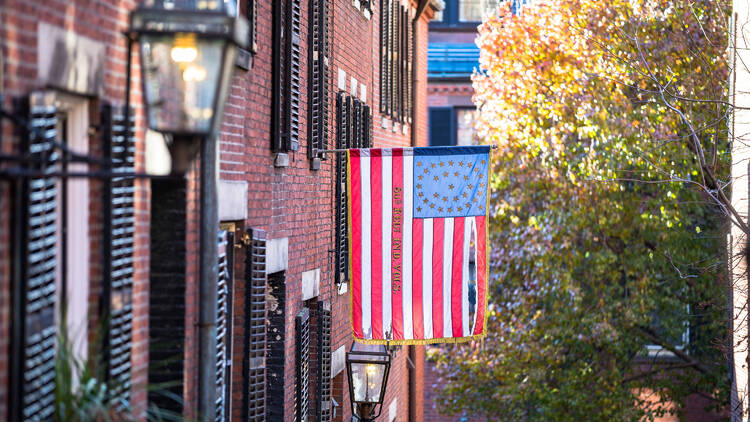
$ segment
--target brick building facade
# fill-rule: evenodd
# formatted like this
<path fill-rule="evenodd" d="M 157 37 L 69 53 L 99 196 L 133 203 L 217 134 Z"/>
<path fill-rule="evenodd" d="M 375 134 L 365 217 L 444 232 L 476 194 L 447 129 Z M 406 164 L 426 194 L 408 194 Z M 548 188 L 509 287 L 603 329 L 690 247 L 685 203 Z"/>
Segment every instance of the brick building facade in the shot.
<path fill-rule="evenodd" d="M 5 0 L 0 7 L 0 91 L 3 109 L 27 122 L 2 120 L 0 203 L 0 421 L 49 416 L 56 339 L 62 324 L 57 316 L 66 307 L 73 348 L 82 356 L 101 356 L 106 377 L 139 416 L 153 403 L 191 417 L 197 416 L 198 354 L 198 269 L 199 181 L 197 160 L 181 177 L 167 176 L 147 178 L 59 177 L 59 172 L 101 173 L 101 161 L 110 159 L 114 168 L 150 174 L 164 170 L 165 139 L 146 128 L 138 54 L 128 75 L 126 31 L 129 13 L 139 4 L 138 0 Z M 338 168 L 336 156 L 317 151 L 365 144 L 381 147 L 427 145 L 427 25 L 439 5 L 433 1 L 240 0 L 237 12 L 251 20 L 250 49 L 242 54 L 234 71 L 219 136 L 220 165 L 219 216 L 223 228 L 220 294 L 220 352 L 231 358 L 219 362 L 220 409 L 223 420 L 297 420 L 306 409 L 310 420 L 348 420 L 351 414 L 343 355 L 352 345 L 347 286 L 337 255 Z M 409 346 L 396 349 L 381 420 L 423 420 L 424 348 Z M 403 18 L 391 28 L 405 36 L 399 61 L 384 62 L 382 39 L 393 37 L 382 24 L 384 7 Z M 37 159 L 25 179 L 13 173 L 24 151 Z M 129 76 L 133 123 L 122 118 Z M 337 417 L 328 416 L 328 389 Z M 27 284 L 35 277 L 42 283 L 39 292 Z M 41 256 L 31 241 L 41 234 Z M 146 387 L 168 382 L 160 393 Z M 132 125 L 132 143 L 122 128 Z M 54 139 L 78 154 L 66 154 Z M 34 196 L 39 185 L 48 195 Z M 43 256 L 45 267 L 33 259 Z M 26 122 L 38 131 L 24 130 Z M 179 400 L 164 394 L 169 389 Z"/>

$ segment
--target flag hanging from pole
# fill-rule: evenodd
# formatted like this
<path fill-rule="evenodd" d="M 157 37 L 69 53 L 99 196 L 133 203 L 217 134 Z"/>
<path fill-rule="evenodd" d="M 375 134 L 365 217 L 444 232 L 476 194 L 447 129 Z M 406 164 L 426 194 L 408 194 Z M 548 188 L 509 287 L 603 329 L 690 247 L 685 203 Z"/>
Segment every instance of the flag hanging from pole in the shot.
<path fill-rule="evenodd" d="M 351 149 L 347 155 L 349 250 L 353 332 L 356 339 L 374 343 L 409 344 L 452 342 L 484 336 L 486 324 L 488 285 L 488 216 L 489 146 L 484 146 L 441 147 L 376 149 Z"/>

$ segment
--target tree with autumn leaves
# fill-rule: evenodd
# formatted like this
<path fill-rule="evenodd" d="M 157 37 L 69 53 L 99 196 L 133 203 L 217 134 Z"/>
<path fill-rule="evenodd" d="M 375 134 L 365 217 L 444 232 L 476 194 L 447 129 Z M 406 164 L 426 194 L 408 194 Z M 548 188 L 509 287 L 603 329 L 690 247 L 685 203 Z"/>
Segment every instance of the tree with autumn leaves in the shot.
<path fill-rule="evenodd" d="M 727 224 L 742 224 L 727 198 L 729 163 L 727 136 L 727 31 L 730 3 L 725 0 L 608 0 L 541 0 L 514 16 L 503 6 L 479 28 L 480 68 L 474 77 L 479 142 L 494 145 L 490 222 L 491 249 L 490 314 L 486 340 L 430 350 L 441 374 L 439 407 L 443 412 L 485 415 L 491 420 L 552 421 L 648 420 L 667 413 L 680 413 L 688 400 L 701 399 L 703 404 L 724 410 L 729 399 L 727 373 L 727 274 L 724 255 Z"/>

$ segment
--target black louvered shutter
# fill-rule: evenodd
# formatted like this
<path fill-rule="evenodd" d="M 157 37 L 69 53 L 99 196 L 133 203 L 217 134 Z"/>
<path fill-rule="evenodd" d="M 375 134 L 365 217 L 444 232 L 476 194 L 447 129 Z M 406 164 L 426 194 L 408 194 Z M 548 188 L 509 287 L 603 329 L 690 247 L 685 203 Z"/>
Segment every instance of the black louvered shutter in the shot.
<path fill-rule="evenodd" d="M 399 12 L 400 2 L 396 0 L 391 0 L 390 18 L 389 25 L 390 62 L 390 78 L 391 86 L 390 91 L 391 113 L 390 113 L 393 118 L 397 118 L 399 114 L 398 103 L 398 93 L 399 63 L 400 58 L 398 52 L 398 34 Z"/>
<path fill-rule="evenodd" d="M 344 99 L 344 125 L 346 132 L 346 137 L 348 144 L 348 148 L 355 148 L 354 133 L 354 121 L 352 113 L 353 107 L 353 98 L 345 94 Z"/>
<path fill-rule="evenodd" d="M 301 17 L 300 0 L 273 1 L 273 37 L 272 68 L 272 149 L 276 151 L 296 151 L 299 147 L 299 130 L 301 91 L 300 84 L 301 49 Z"/>
<path fill-rule="evenodd" d="M 309 15 L 310 19 L 309 32 L 309 95 L 308 128 L 309 132 L 308 141 L 308 158 L 315 158 L 319 155 L 317 151 L 327 149 L 328 141 L 327 121 L 328 117 L 328 53 L 329 49 L 328 40 L 328 0 L 309 0 Z"/>
<path fill-rule="evenodd" d="M 227 394 L 228 373 L 227 369 L 230 349 L 229 343 L 230 339 L 229 331 L 231 327 L 229 323 L 231 319 L 229 315 L 230 285 L 231 281 L 228 260 L 228 254 L 232 252 L 227 243 L 227 231 L 221 230 L 218 234 L 218 273 L 217 292 L 216 349 L 216 377 L 215 381 L 216 393 L 215 421 L 223 421 L 227 419 L 227 415 L 229 398 Z"/>
<path fill-rule="evenodd" d="M 284 61 L 286 50 L 284 43 L 284 7 L 286 2 L 277 0 L 272 3 L 272 70 L 271 129 L 271 149 L 274 151 L 283 151 L 283 130 L 284 124 L 283 120 L 285 115 L 282 108 L 286 91 L 283 86 L 285 82 L 285 68 Z"/>
<path fill-rule="evenodd" d="M 310 313 L 308 308 L 303 308 L 297 316 L 295 320 L 296 336 L 296 395 L 295 400 L 296 416 L 295 420 L 300 422 L 307 421 L 309 412 L 309 388 L 310 354 Z"/>
<path fill-rule="evenodd" d="M 402 6 L 401 10 L 402 22 L 400 42 L 401 42 L 401 55 L 402 69 L 400 99 L 402 105 L 401 110 L 401 122 L 406 123 L 408 118 L 409 90 L 409 82 L 410 78 L 409 65 L 409 40 L 408 36 L 410 27 L 409 20 L 409 7 Z"/>
<path fill-rule="evenodd" d="M 372 118 L 370 108 L 368 105 L 363 105 L 362 110 L 362 135 L 361 148 L 372 148 Z"/>
<path fill-rule="evenodd" d="M 340 284 L 348 281 L 348 239 L 346 183 L 347 183 L 347 165 L 346 156 L 342 154 L 336 154 L 336 222 L 335 249 L 336 253 L 335 260 L 335 283 Z M 346 111 L 346 94 L 339 92 L 336 98 L 336 130 L 337 144 L 336 148 L 341 149 L 348 149 L 350 146 L 348 128 L 346 124 L 347 120 Z"/>
<path fill-rule="evenodd" d="M 411 12 L 408 13 L 409 18 L 409 22 L 407 25 L 407 42 L 408 46 L 407 53 L 407 62 L 408 66 L 407 75 L 407 120 L 411 125 L 414 106 L 414 94 L 415 62 L 416 58 L 415 53 L 415 48 L 414 25 L 411 21 Z"/>
<path fill-rule="evenodd" d="M 454 144 L 453 139 L 453 117 L 452 108 L 448 107 L 429 108 L 429 142 L 430 146 L 450 146 Z"/>
<path fill-rule="evenodd" d="M 389 103 L 390 105 L 389 95 L 390 81 L 389 77 L 390 69 L 389 63 L 390 59 L 389 46 L 389 22 L 390 0 L 381 0 L 380 7 L 380 95 L 380 112 L 389 116 L 390 112 Z"/>
<path fill-rule="evenodd" d="M 247 14 L 248 22 L 250 26 L 249 43 L 250 52 L 254 54 L 258 52 L 258 15 L 257 0 L 247 0 Z"/>
<path fill-rule="evenodd" d="M 104 248 L 103 320 L 108 325 L 104 347 L 106 359 L 106 377 L 112 396 L 124 405 L 130 400 L 133 308 L 133 287 L 135 236 L 135 189 L 133 177 L 119 177 L 115 176 L 108 180 L 104 199 L 108 212 L 105 216 Z M 116 110 L 112 105 L 104 105 L 101 116 L 106 155 L 112 162 L 112 173 L 133 173 L 135 168 L 135 114 L 131 108 L 127 122 L 124 110 Z"/>
<path fill-rule="evenodd" d="M 13 296 L 13 304 L 11 344 L 10 420 L 52 420 L 54 410 L 56 341 L 55 306 L 57 296 L 55 275 L 57 264 L 57 198 L 56 179 L 50 174 L 56 171 L 58 158 L 53 142 L 56 138 L 57 117 L 53 97 L 49 94 L 35 93 L 23 100 L 21 105 L 33 129 L 23 139 L 23 151 L 36 161 L 34 168 L 47 176 L 29 178 L 25 180 L 17 193 L 17 207 L 14 213 L 15 258 Z"/>
<path fill-rule="evenodd" d="M 248 234 L 250 242 L 246 249 L 245 268 L 245 357 L 243 364 L 245 375 L 244 379 L 243 394 L 247 401 L 245 407 L 246 415 L 243 419 L 252 422 L 260 422 L 265 420 L 265 362 L 266 338 L 266 232 L 258 229 L 249 229 Z"/>
<path fill-rule="evenodd" d="M 360 148 L 360 130 L 362 126 L 360 119 L 362 116 L 361 109 L 362 111 L 362 102 L 356 98 L 352 98 L 351 118 L 352 126 L 351 143 L 351 148 Z"/>
<path fill-rule="evenodd" d="M 403 122 L 403 100 L 402 96 L 403 82 L 403 50 L 402 46 L 403 20 L 403 8 L 399 2 L 396 2 L 394 13 L 395 13 L 395 17 L 394 50 L 397 55 L 395 62 L 396 74 L 394 102 L 395 100 L 395 117 L 398 122 Z"/>
<path fill-rule="evenodd" d="M 318 369 L 318 422 L 330 422 L 332 418 L 331 385 L 331 332 L 332 326 L 331 307 L 330 302 L 324 301 L 318 302 L 318 354 L 319 358 Z"/>
<path fill-rule="evenodd" d="M 285 88 L 286 92 L 284 108 L 285 120 L 285 150 L 296 151 L 299 147 L 299 128 L 301 93 L 300 73 L 301 69 L 301 11 L 300 0 L 287 0 L 286 17 L 286 31 L 284 35 L 286 39 Z"/>

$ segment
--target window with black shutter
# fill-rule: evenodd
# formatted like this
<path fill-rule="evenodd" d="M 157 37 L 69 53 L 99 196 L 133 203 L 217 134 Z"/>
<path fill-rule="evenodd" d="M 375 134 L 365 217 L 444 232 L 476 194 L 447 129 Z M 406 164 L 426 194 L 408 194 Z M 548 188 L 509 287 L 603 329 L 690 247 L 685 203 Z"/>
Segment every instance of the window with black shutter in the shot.
<path fill-rule="evenodd" d="M 296 375 L 295 380 L 296 388 L 295 405 L 296 415 L 295 420 L 302 422 L 308 420 L 309 408 L 310 346 L 310 312 L 308 308 L 302 308 L 295 320 L 296 338 L 295 346 L 296 362 Z"/>
<path fill-rule="evenodd" d="M 380 33 L 380 109 L 381 113 L 400 123 L 410 123 L 410 114 L 413 107 L 412 101 L 413 85 L 412 73 L 414 54 L 413 42 L 412 13 L 411 9 L 397 0 L 381 0 L 380 15 L 381 26 Z"/>
<path fill-rule="evenodd" d="M 318 342 L 317 347 L 318 364 L 317 368 L 318 386 L 317 390 L 318 400 L 318 422 L 330 422 L 332 419 L 332 412 L 333 408 L 331 400 L 332 396 L 331 373 L 331 326 L 332 322 L 331 315 L 331 306 L 330 302 L 324 301 L 318 302 L 317 325 Z"/>
<path fill-rule="evenodd" d="M 53 418 L 55 391 L 56 327 L 55 320 L 57 251 L 56 247 L 57 221 L 57 180 L 50 175 L 57 170 L 58 157 L 54 149 L 57 121 L 54 98 L 51 94 L 35 93 L 22 101 L 21 108 L 28 117 L 32 130 L 24 134 L 21 151 L 35 160 L 36 169 L 46 176 L 28 178 L 16 185 L 13 216 L 14 258 L 12 296 L 10 384 L 9 410 L 10 420 L 49 420 Z"/>
<path fill-rule="evenodd" d="M 312 159 L 319 159 L 318 151 L 328 149 L 328 57 L 329 53 L 328 20 L 328 0 L 309 0 L 309 36 L 308 53 L 309 74 L 308 93 L 309 98 L 308 109 L 308 157 Z M 319 168 L 319 161 L 311 165 L 315 169 Z"/>
<path fill-rule="evenodd" d="M 265 398 L 266 393 L 265 380 L 266 328 L 266 232 L 258 229 L 248 229 L 249 244 L 246 248 L 245 267 L 245 340 L 244 378 L 243 395 L 246 400 L 244 421 L 260 422 L 265 420 Z"/>
<path fill-rule="evenodd" d="M 272 82 L 273 86 L 272 111 L 272 148 L 276 151 L 296 151 L 299 147 L 299 136 L 300 102 L 301 97 L 300 86 L 301 46 L 301 15 L 300 0 L 281 0 L 273 2 L 273 71 Z"/>
<path fill-rule="evenodd" d="M 133 309 L 133 284 L 135 233 L 135 192 L 134 179 L 130 177 L 114 177 L 107 180 L 104 192 L 104 200 L 106 213 L 104 221 L 104 248 L 103 319 L 108 325 L 104 345 L 107 381 L 112 395 L 120 404 L 128 403 L 130 398 Z M 133 173 L 135 169 L 135 114 L 131 108 L 127 121 L 125 112 L 110 105 L 105 105 L 101 113 L 105 155 L 113 162 L 112 173 Z"/>
<path fill-rule="evenodd" d="M 336 149 L 361 148 L 372 148 L 372 120 L 370 107 L 340 91 L 336 97 Z M 346 185 L 347 177 L 347 169 L 346 156 L 342 154 L 336 154 L 336 177 L 335 231 L 335 283 L 339 284 L 348 281 L 348 237 Z"/>

